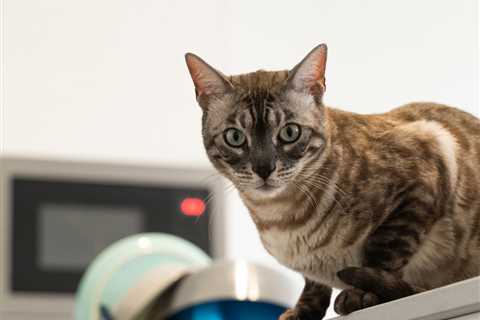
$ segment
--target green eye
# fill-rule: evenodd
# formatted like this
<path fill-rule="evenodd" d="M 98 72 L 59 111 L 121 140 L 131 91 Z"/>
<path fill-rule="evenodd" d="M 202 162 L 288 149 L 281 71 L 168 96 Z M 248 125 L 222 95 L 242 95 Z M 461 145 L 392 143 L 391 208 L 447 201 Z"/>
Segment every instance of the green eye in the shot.
<path fill-rule="evenodd" d="M 281 140 L 286 143 L 292 143 L 296 141 L 300 137 L 301 133 L 301 130 L 299 125 L 291 123 L 293 124 L 288 124 L 281 129 L 279 135 L 280 140 Z"/>
<path fill-rule="evenodd" d="M 244 144 L 246 139 L 244 133 L 238 129 L 234 128 L 229 128 L 231 129 L 227 129 L 224 133 L 224 138 L 227 144 L 232 147 L 240 147 Z"/>

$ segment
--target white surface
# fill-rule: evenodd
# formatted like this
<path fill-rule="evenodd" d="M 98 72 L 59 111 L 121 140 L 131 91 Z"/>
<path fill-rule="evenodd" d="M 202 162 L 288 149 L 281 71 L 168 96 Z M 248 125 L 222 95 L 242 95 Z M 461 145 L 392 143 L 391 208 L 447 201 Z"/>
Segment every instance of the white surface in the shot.
<path fill-rule="evenodd" d="M 480 318 L 480 312 L 476 313 L 474 313 L 467 315 L 459 317 L 453 318 L 451 319 L 460 320 L 479 320 Z"/>
<path fill-rule="evenodd" d="M 326 41 L 329 46 L 326 103 L 363 113 L 384 111 L 411 100 L 431 100 L 455 105 L 478 115 L 478 0 L 460 0 L 452 1 L 422 0 L 389 1 L 379 0 L 320 1 L 260 1 L 208 0 L 202 1 L 104 0 L 2 0 L 2 67 L 2 104 L 0 130 L 0 152 L 13 154 L 170 165 L 209 166 L 200 138 L 200 109 L 195 103 L 192 84 L 183 60 L 185 51 L 193 51 L 226 73 L 246 72 L 260 68 L 281 69 L 292 67 L 315 45 Z M 243 258 L 276 265 L 260 245 L 256 231 L 235 192 L 229 192 L 228 229 L 228 257 Z"/>
<path fill-rule="evenodd" d="M 400 320 L 436 320 L 457 319 L 457 317 L 480 312 L 480 277 L 476 277 L 471 279 L 433 290 L 370 308 L 356 312 L 344 317 L 334 318 L 337 320 L 366 320 L 377 319 Z M 480 319 L 477 317 L 469 315 L 466 319 Z"/>
<path fill-rule="evenodd" d="M 480 312 L 476 312 L 474 313 L 468 314 L 465 316 L 454 318 L 451 319 L 460 320 L 479 320 L 480 318 Z"/>

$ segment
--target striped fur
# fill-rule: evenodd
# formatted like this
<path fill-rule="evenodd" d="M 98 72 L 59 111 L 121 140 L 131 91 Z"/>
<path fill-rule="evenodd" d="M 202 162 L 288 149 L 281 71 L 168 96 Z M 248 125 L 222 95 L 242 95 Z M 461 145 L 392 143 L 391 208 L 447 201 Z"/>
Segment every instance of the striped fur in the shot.
<path fill-rule="evenodd" d="M 480 275 L 480 120 L 458 109 L 434 103 L 412 103 L 383 114 L 373 115 L 354 114 L 325 106 L 322 102 L 325 81 L 320 67 L 296 80 L 297 72 L 307 72 L 308 67 L 297 67 L 290 71 L 271 72 L 263 71 L 229 77 L 216 73 L 211 73 L 208 85 L 219 86 L 209 94 L 196 93 L 203 111 L 203 135 L 207 153 L 214 166 L 236 186 L 258 229 L 264 246 L 280 263 L 303 274 L 307 280 L 307 285 L 296 309 L 284 315 L 282 319 L 309 319 L 305 309 L 318 317 L 322 312 L 304 302 L 316 300 L 307 297 L 314 295 L 324 304 L 330 298 L 329 287 L 346 289 L 335 301 L 336 310 L 343 314 L 371 305 Z M 231 148 L 225 144 L 223 132 L 232 126 L 245 133 L 246 143 L 240 148 Z M 290 145 L 279 140 L 279 131 L 289 123 L 298 124 L 302 129 L 300 138 Z M 273 164 L 273 170 L 265 180 L 256 171 L 260 162 Z M 315 64 L 309 57 L 314 56 L 311 52 L 302 63 Z M 211 67 L 205 64 L 202 74 L 207 76 Z M 308 87 L 301 89 L 304 78 Z"/>

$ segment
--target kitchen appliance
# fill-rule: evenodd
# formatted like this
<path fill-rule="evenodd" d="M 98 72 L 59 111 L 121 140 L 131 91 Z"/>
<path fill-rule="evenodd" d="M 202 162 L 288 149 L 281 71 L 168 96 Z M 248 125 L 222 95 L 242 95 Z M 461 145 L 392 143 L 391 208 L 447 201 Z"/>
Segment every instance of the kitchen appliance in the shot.
<path fill-rule="evenodd" d="M 144 232 L 161 232 L 178 236 L 191 242 L 213 257 L 222 256 L 224 251 L 222 214 L 215 214 L 216 219 L 210 221 L 212 213 L 222 210 L 222 182 L 218 179 L 213 179 L 211 170 L 202 170 L 114 164 L 15 158 L 1 158 L 0 166 L 0 318 L 8 320 L 50 319 L 71 319 L 74 301 L 73 295 L 87 266 L 99 252 L 112 243 L 127 236 Z M 216 194 L 209 203 L 206 199 L 212 194 Z"/>

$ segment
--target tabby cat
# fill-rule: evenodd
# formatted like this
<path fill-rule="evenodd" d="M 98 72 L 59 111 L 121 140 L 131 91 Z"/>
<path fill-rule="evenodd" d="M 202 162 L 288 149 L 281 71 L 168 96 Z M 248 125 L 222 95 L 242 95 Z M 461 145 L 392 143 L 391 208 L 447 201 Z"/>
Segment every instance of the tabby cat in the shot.
<path fill-rule="evenodd" d="M 197 100 L 203 111 L 203 139 L 208 156 L 216 169 L 234 184 L 258 229 L 263 246 L 282 264 L 303 274 L 307 283 L 295 308 L 287 311 L 280 319 L 322 319 L 330 302 L 332 287 L 344 289 L 335 299 L 334 307 L 337 313 L 344 314 L 479 275 L 480 271 L 480 121 L 472 115 L 448 106 L 432 103 L 412 103 L 383 114 L 364 115 L 347 112 L 325 106 L 322 101 L 325 90 L 326 45 L 322 44 L 313 49 L 299 64 L 289 71 L 261 71 L 235 76 L 225 76 L 192 53 L 186 54 L 186 62 L 195 86 Z"/>

